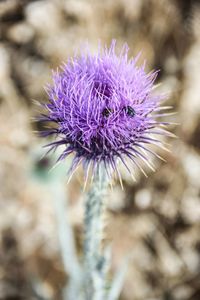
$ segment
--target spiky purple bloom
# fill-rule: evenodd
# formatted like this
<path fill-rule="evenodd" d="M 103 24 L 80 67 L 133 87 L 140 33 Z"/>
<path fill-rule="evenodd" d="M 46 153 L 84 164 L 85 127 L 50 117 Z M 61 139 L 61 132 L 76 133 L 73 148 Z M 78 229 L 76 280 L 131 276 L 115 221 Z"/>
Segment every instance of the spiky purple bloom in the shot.
<path fill-rule="evenodd" d="M 49 98 L 49 103 L 44 105 L 47 110 L 46 114 L 42 115 L 41 120 L 47 122 L 51 122 L 50 129 L 44 132 L 46 136 L 55 134 L 57 140 L 49 144 L 50 150 L 56 149 L 59 145 L 64 145 L 65 148 L 59 160 L 63 159 L 71 153 L 75 154 L 71 169 L 72 172 L 82 161 L 85 168 L 90 166 L 94 169 L 98 167 L 102 162 L 110 175 L 110 170 L 118 171 L 116 162 L 120 160 L 130 172 L 129 164 L 127 162 L 127 158 L 136 166 L 140 167 L 138 158 L 149 164 L 147 153 L 152 153 L 147 144 L 154 144 L 159 145 L 161 142 L 156 138 L 151 136 L 151 134 L 163 134 L 162 129 L 157 127 L 166 123 L 156 121 L 156 117 L 163 114 L 154 114 L 162 109 L 159 104 L 163 97 L 152 93 L 153 87 L 157 72 L 151 72 L 147 74 L 145 71 L 145 65 L 140 66 L 136 66 L 137 58 L 132 59 L 128 59 L 128 48 L 126 44 L 122 49 L 118 56 L 115 51 L 115 44 L 114 40 L 109 48 L 100 48 L 96 55 L 92 55 L 88 51 L 79 57 L 76 56 L 61 67 L 59 71 L 53 73 L 53 84 L 47 86 L 47 91 Z"/>

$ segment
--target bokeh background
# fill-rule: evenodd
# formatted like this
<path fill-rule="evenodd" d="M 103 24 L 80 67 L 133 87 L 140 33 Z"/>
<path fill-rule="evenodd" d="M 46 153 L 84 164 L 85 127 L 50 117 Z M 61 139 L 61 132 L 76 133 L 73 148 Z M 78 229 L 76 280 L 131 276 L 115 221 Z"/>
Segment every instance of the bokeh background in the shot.
<path fill-rule="evenodd" d="M 176 116 L 170 117 L 171 121 L 180 123 L 180 126 L 171 126 L 170 130 L 177 135 L 178 139 L 169 139 L 171 153 L 158 152 L 167 159 L 167 163 L 155 161 L 158 170 L 147 178 L 140 174 L 137 175 L 137 182 L 133 183 L 127 175 L 123 174 L 124 190 L 116 183 L 107 200 L 107 225 L 105 231 L 105 243 L 112 243 L 112 269 L 113 275 L 127 254 L 131 255 L 121 299 L 126 300 L 200 300 L 200 33 L 200 1 L 184 0 L 45 0 L 38 1 L 17 0 L 0 0 L 0 238 L 0 300 L 43 299 L 61 299 L 61 291 L 67 280 L 61 258 L 53 201 L 55 201 L 50 188 L 59 177 L 63 182 L 66 195 L 69 200 L 68 215 L 76 237 L 77 250 L 81 256 L 83 208 L 83 178 L 80 170 L 73 178 L 68 187 L 65 182 L 65 170 L 59 170 L 56 174 L 46 172 L 51 163 L 48 159 L 40 161 L 46 141 L 38 138 L 34 131 L 41 130 L 41 124 L 32 122 L 32 118 L 38 114 L 38 109 L 33 100 L 45 101 L 46 97 L 43 86 L 51 80 L 51 71 L 68 58 L 86 40 L 94 52 L 97 48 L 99 39 L 108 45 L 113 38 L 117 38 L 119 48 L 126 41 L 130 48 L 130 56 L 135 55 L 142 50 L 141 61 L 145 58 L 147 62 L 147 70 L 154 69 L 160 70 L 157 82 L 162 82 L 158 89 L 169 94 L 166 105 L 173 105 Z M 70 161 L 66 160 L 64 169 Z"/>

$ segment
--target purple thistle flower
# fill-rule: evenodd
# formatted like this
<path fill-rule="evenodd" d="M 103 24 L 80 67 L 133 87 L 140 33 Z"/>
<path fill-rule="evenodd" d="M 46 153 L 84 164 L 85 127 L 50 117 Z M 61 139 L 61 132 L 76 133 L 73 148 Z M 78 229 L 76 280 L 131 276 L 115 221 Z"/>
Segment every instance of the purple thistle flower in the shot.
<path fill-rule="evenodd" d="M 51 122 L 51 127 L 42 134 L 45 136 L 56 135 L 57 140 L 47 145 L 51 150 L 55 150 L 60 144 L 66 146 L 58 160 L 62 160 L 71 153 L 75 154 L 70 171 L 73 172 L 80 163 L 88 170 L 91 166 L 93 170 L 98 168 L 99 164 L 103 163 L 109 175 L 112 170 L 118 173 L 117 162 L 119 159 L 123 163 L 127 170 L 131 173 L 127 159 L 142 170 L 138 158 L 151 167 L 147 153 L 158 155 L 148 148 L 148 144 L 162 145 L 161 141 L 151 135 L 154 134 L 169 134 L 166 130 L 160 127 L 169 124 L 157 121 L 156 118 L 162 116 L 162 113 L 154 114 L 166 108 L 159 105 L 164 96 L 158 96 L 152 93 L 153 88 L 153 84 L 156 78 L 157 72 L 151 72 L 147 74 L 145 71 L 145 65 L 138 67 L 136 64 L 138 57 L 128 60 L 128 46 L 125 44 L 118 56 L 115 51 L 115 41 L 113 41 L 109 49 L 100 47 L 97 55 L 91 55 L 88 51 L 79 57 L 76 56 L 65 64 L 61 66 L 61 70 L 53 73 L 53 84 L 47 86 L 47 91 L 49 98 L 49 103 L 44 105 L 48 113 L 42 115 L 40 120 L 46 122 Z"/>

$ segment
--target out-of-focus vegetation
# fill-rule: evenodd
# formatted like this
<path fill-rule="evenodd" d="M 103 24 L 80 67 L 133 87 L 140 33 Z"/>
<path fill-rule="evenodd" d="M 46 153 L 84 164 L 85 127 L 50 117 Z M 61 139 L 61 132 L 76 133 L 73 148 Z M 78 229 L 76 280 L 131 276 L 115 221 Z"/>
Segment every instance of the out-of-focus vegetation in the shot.
<path fill-rule="evenodd" d="M 34 131 L 41 129 L 41 124 L 35 124 L 31 120 L 38 112 L 33 99 L 43 101 L 46 97 L 43 87 L 51 78 L 51 70 L 67 59 L 86 39 L 94 52 L 98 46 L 98 40 L 109 44 L 112 38 L 117 38 L 119 46 L 126 41 L 130 48 L 130 55 L 135 55 L 142 50 L 141 61 L 145 58 L 147 62 L 147 69 L 160 69 L 158 81 L 163 83 L 159 89 L 170 94 L 166 104 L 173 105 L 178 114 L 169 120 L 181 123 L 170 129 L 180 138 L 170 141 L 171 153 L 158 152 L 167 159 L 167 163 L 155 161 L 158 170 L 147 178 L 139 174 L 137 182 L 133 183 L 127 175 L 123 174 L 124 192 L 117 183 L 108 198 L 108 222 L 105 235 L 105 243 L 113 242 L 112 271 L 115 272 L 126 254 L 132 254 L 121 299 L 126 300 L 200 300 L 200 120 L 200 1 L 184 0 L 49 0 L 34 1 L 22 0 L 0 1 L 0 189 L 0 300 L 23 299 L 61 299 L 61 291 L 67 280 L 61 261 L 53 207 L 48 180 L 37 180 L 44 177 L 43 171 L 48 165 L 48 161 L 38 162 L 45 141 L 38 139 Z M 81 252 L 83 211 L 82 204 L 82 176 L 79 171 L 66 188 L 66 193 L 70 199 L 69 216 L 76 235 L 77 249 Z"/>

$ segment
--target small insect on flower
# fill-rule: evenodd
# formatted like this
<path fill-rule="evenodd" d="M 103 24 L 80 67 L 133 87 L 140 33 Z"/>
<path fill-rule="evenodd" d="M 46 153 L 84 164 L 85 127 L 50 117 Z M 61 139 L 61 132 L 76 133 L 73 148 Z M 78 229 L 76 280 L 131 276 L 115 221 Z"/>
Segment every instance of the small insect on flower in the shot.
<path fill-rule="evenodd" d="M 131 106 L 127 106 L 123 108 L 125 112 L 128 116 L 133 117 L 135 116 L 135 111 Z"/>
<path fill-rule="evenodd" d="M 163 96 L 154 94 L 153 90 L 157 72 L 145 73 L 145 65 L 137 66 L 137 61 L 138 57 L 134 58 L 128 59 L 128 46 L 124 45 L 119 55 L 116 54 L 116 44 L 114 40 L 109 47 L 100 47 L 96 55 L 92 55 L 88 50 L 80 55 L 79 57 L 75 56 L 66 63 L 61 66 L 59 71 L 53 72 L 53 84 L 47 86 L 47 90 L 49 102 L 44 105 L 46 113 L 41 116 L 40 120 L 49 123 L 49 129 L 44 132 L 44 136 L 55 135 L 56 139 L 51 143 L 47 145 L 52 150 L 64 145 L 64 150 L 58 160 L 66 158 L 69 154 L 74 153 L 74 159 L 70 170 L 72 173 L 81 162 L 86 170 L 92 169 L 94 171 L 103 164 L 109 176 L 112 176 L 112 170 L 119 175 L 117 163 L 119 160 L 131 174 L 130 166 L 138 167 L 143 171 L 139 159 L 151 167 L 147 154 L 152 154 L 158 157 L 158 155 L 148 148 L 148 144 L 162 145 L 161 141 L 151 135 L 169 134 L 163 127 L 168 124 L 155 119 L 163 115 L 160 111 L 167 108 L 159 106 Z"/>

